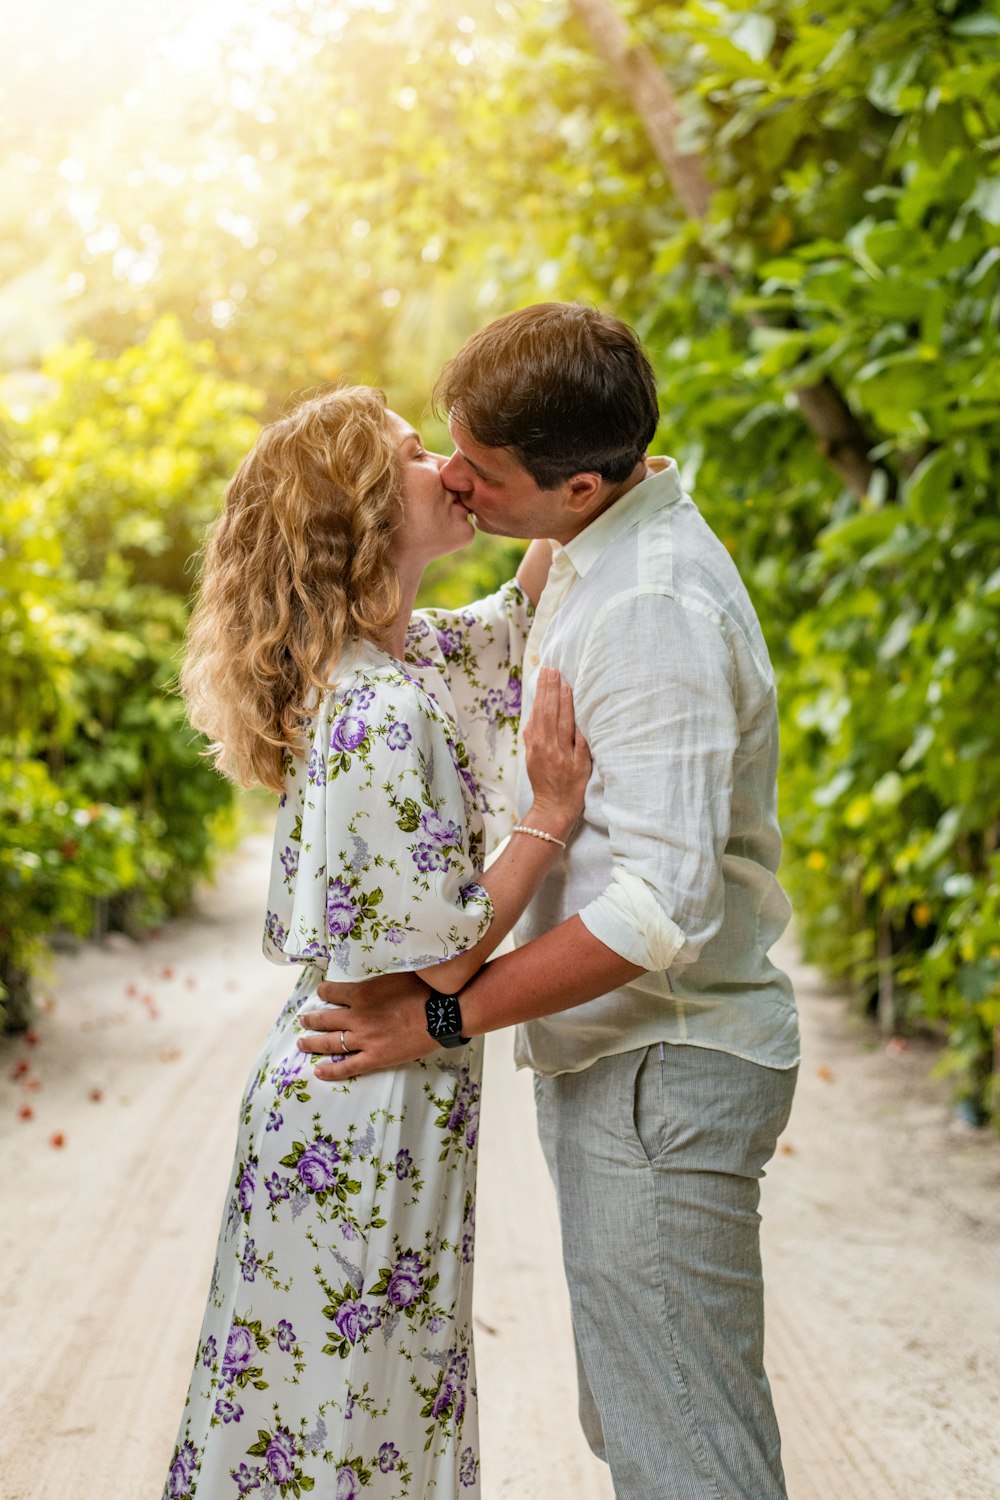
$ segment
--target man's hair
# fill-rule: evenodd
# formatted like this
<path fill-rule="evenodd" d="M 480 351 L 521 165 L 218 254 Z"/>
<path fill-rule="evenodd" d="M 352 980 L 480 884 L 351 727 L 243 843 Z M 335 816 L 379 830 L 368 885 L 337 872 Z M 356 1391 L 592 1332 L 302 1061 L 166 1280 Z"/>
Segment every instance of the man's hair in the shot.
<path fill-rule="evenodd" d="M 626 479 L 641 459 L 654 434 L 659 417 L 654 371 L 633 330 L 616 318 L 581 304 L 541 303 L 503 316 L 472 336 L 445 367 L 434 392 L 435 408 L 443 408 L 483 446 L 509 448 L 541 489 L 552 489 L 581 472 L 596 472 L 612 484 Z"/>

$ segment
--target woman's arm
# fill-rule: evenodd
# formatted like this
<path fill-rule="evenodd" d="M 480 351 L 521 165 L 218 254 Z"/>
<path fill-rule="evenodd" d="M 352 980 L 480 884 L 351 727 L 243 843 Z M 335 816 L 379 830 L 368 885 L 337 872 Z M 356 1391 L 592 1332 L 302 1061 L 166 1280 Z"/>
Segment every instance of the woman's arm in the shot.
<path fill-rule="evenodd" d="M 540 671 L 534 708 L 523 735 L 534 800 L 521 825 L 549 835 L 549 839 L 520 834 L 511 837 L 504 851 L 478 882 L 489 894 L 494 911 L 488 930 L 474 946 L 452 959 L 416 972 L 426 984 L 442 993 L 454 993 L 469 980 L 509 933 L 558 857 L 581 812 L 592 763 L 586 743 L 576 732 L 571 690 L 553 669 Z"/>
<path fill-rule="evenodd" d="M 531 543 L 517 570 L 516 577 L 517 581 L 534 606 L 536 607 L 546 583 L 552 559 L 552 548 L 549 540 L 535 539 Z"/>

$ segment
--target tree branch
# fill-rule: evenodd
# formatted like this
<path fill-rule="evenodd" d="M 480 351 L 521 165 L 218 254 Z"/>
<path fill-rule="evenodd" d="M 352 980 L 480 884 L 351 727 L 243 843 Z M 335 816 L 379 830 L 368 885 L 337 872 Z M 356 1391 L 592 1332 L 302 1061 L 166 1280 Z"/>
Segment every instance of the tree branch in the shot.
<path fill-rule="evenodd" d="M 589 34 L 597 54 L 614 70 L 642 123 L 678 201 L 690 220 L 703 220 L 710 207 L 713 190 L 699 156 L 678 153 L 675 141 L 682 114 L 676 96 L 646 47 L 632 42 L 628 27 L 611 0 L 570 0 L 573 9 Z M 814 435 L 825 459 L 856 497 L 864 496 L 876 467 L 869 456 L 873 443 L 839 391 L 828 379 L 817 385 L 797 389 L 795 393 L 803 419 Z M 711 266 L 724 281 L 733 283 L 732 271 L 710 250 L 706 250 Z M 749 320 L 755 326 L 771 326 L 761 314 L 751 314 Z"/>

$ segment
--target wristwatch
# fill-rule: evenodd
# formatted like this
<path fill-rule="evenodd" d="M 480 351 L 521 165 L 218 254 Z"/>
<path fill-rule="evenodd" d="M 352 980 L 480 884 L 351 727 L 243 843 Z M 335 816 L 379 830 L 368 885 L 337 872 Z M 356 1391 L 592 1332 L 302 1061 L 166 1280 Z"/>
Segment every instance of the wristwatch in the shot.
<path fill-rule="evenodd" d="M 462 1034 L 462 1018 L 458 994 L 442 994 L 432 990 L 425 1003 L 427 1026 L 430 1036 L 443 1048 L 454 1048 L 466 1045 L 470 1039 Z"/>

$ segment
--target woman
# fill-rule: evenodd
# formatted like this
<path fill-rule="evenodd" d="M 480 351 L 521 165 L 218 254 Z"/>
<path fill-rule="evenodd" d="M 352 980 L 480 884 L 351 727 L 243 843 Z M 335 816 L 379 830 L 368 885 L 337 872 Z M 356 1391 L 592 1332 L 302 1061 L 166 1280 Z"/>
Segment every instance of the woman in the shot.
<path fill-rule="evenodd" d="M 218 766 L 242 784 L 259 782 L 281 793 L 264 949 L 275 962 L 302 965 L 300 977 L 265 1046 L 244 1096 L 234 1168 L 196 1361 L 165 1496 L 322 1495 L 342 1500 L 479 1494 L 471 1315 L 471 1277 L 481 1041 L 447 1047 L 406 1068 L 337 1085 L 319 1083 L 296 1044 L 300 1016 L 322 978 L 353 980 L 401 970 L 418 972 L 432 991 L 454 994 L 501 941 L 550 867 L 581 811 L 590 755 L 575 732 L 570 695 L 553 672 L 544 677 L 527 741 L 534 802 L 517 836 L 484 875 L 484 805 L 495 816 L 512 752 L 518 662 L 529 610 L 517 585 L 449 622 L 419 619 L 411 637 L 411 666 L 403 666 L 407 629 L 422 571 L 430 560 L 465 545 L 473 533 L 467 510 L 440 482 L 440 459 L 371 389 L 355 388 L 318 397 L 266 429 L 232 481 L 209 551 L 182 681 L 193 724 L 210 734 Z M 480 791 L 458 731 L 428 688 L 453 707 L 464 702 L 478 745 L 477 769 L 494 764 Z M 468 649 L 477 636 L 503 688 L 483 691 Z M 436 669 L 452 664 L 450 683 Z"/>

